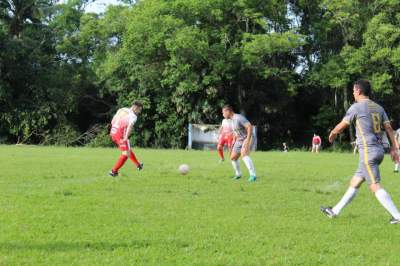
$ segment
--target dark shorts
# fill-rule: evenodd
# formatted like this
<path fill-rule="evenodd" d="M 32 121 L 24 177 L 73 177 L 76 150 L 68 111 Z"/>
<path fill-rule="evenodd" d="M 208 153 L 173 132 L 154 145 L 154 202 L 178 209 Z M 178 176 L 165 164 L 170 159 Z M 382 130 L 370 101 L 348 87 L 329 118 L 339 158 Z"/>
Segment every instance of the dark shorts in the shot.
<path fill-rule="evenodd" d="M 371 184 L 380 183 L 381 178 L 379 168 L 379 166 L 383 160 L 384 156 L 384 151 L 383 147 L 363 147 L 359 149 L 360 159 L 358 168 L 354 175 L 363 178 L 369 185 Z"/>

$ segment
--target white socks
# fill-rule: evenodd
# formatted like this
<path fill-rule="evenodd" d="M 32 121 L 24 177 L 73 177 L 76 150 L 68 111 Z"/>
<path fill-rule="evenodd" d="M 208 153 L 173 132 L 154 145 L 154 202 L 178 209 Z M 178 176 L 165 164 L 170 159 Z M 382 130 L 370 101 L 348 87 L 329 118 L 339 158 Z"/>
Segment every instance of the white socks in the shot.
<path fill-rule="evenodd" d="M 337 203 L 335 207 L 332 208 L 332 210 L 337 216 L 343 208 L 349 203 L 350 203 L 355 196 L 356 196 L 358 189 L 351 187 L 349 187 L 345 194 L 343 196 L 341 200 Z"/>
<path fill-rule="evenodd" d="M 242 157 L 242 159 L 243 160 L 245 164 L 248 169 L 251 176 L 256 176 L 255 168 L 253 163 L 250 157 L 249 156 L 246 156 Z"/>
<path fill-rule="evenodd" d="M 240 165 L 239 160 L 234 161 L 232 160 L 231 162 L 236 175 L 237 176 L 241 176 L 242 174 L 240 169 Z"/>
<path fill-rule="evenodd" d="M 375 193 L 376 197 L 383 207 L 396 219 L 400 219 L 400 213 L 395 205 L 392 200 L 389 194 L 382 188 Z M 342 198 L 332 210 L 337 216 L 345 206 L 350 203 L 355 196 L 356 196 L 358 189 L 351 187 L 349 187 L 345 194 L 344 194 Z"/>
<path fill-rule="evenodd" d="M 398 171 L 399 169 L 399 163 L 396 163 L 395 165 L 395 169 L 393 170 Z"/>
<path fill-rule="evenodd" d="M 391 214 L 393 218 L 398 219 L 400 219 L 400 213 L 395 205 L 392 200 L 389 194 L 382 188 L 375 192 L 375 195 L 378 200 L 385 209 Z"/>

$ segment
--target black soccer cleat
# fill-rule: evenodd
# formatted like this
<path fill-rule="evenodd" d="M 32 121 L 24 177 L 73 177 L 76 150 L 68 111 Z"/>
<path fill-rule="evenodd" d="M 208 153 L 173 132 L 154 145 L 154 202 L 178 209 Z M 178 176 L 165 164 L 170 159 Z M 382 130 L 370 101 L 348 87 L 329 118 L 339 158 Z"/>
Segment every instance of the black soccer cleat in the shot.
<path fill-rule="evenodd" d="M 110 176 L 113 177 L 117 177 L 118 176 L 118 172 L 114 172 L 112 169 L 109 173 Z"/>
<path fill-rule="evenodd" d="M 337 216 L 333 211 L 331 207 L 324 207 L 322 205 L 320 209 L 327 217 L 331 218 L 335 218 Z"/>
<path fill-rule="evenodd" d="M 141 163 L 137 166 L 137 170 L 140 171 L 143 169 L 143 163 Z"/>
<path fill-rule="evenodd" d="M 395 219 L 393 216 L 390 221 L 390 224 L 399 224 L 400 223 L 400 219 Z"/>

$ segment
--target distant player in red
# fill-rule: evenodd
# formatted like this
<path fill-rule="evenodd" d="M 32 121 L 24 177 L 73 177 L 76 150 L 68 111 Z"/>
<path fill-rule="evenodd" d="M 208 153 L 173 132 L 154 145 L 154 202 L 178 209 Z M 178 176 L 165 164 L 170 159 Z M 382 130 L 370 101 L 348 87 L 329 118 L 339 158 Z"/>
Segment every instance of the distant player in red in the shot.
<path fill-rule="evenodd" d="M 137 115 L 141 113 L 142 108 L 142 104 L 136 100 L 130 108 L 123 108 L 119 109 L 112 119 L 111 126 L 110 136 L 113 141 L 118 147 L 122 152 L 118 160 L 112 169 L 109 173 L 109 175 L 114 177 L 118 175 L 118 171 L 124 164 L 129 156 L 131 160 L 136 166 L 139 171 L 143 168 L 143 164 L 139 163 L 135 155 L 130 146 L 129 136 L 132 130 L 134 124 L 137 120 Z"/>
<path fill-rule="evenodd" d="M 223 149 L 226 144 L 230 152 L 234 141 L 234 136 L 233 131 L 228 120 L 229 119 L 223 119 L 222 122 L 219 132 L 218 143 L 217 149 L 222 163 L 224 160 L 224 156 Z"/>
<path fill-rule="evenodd" d="M 319 152 L 322 142 L 321 137 L 315 134 L 314 135 L 312 141 L 312 152 L 314 152 L 319 153 Z"/>

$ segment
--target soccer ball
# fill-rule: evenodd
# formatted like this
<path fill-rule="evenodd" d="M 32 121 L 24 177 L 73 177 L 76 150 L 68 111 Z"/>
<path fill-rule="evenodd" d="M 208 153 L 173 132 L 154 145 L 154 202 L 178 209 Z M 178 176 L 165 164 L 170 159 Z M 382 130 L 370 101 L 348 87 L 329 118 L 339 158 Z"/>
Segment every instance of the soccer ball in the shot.
<path fill-rule="evenodd" d="M 179 173 L 183 175 L 186 175 L 189 171 L 189 166 L 186 164 L 181 164 L 178 169 Z"/>

